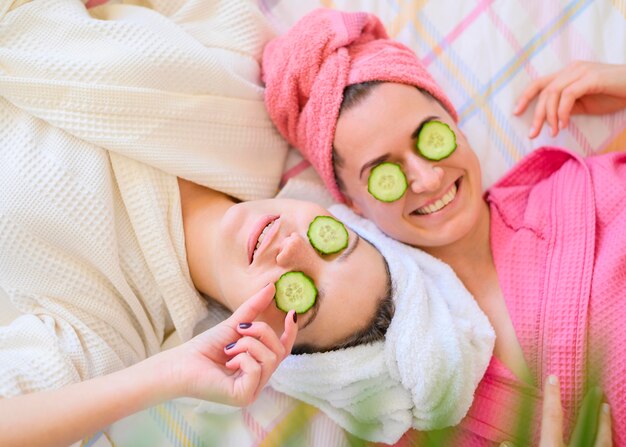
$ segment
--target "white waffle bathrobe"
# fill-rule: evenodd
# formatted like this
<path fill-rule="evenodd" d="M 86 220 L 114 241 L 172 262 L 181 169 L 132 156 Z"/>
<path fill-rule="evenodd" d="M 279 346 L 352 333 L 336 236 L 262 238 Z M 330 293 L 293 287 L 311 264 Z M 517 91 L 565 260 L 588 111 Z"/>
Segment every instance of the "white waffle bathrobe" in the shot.
<path fill-rule="evenodd" d="M 188 273 L 176 175 L 244 199 L 265 198 L 275 194 L 287 147 L 272 126 L 263 106 L 259 61 L 263 45 L 273 34 L 254 4 L 241 0 L 161 0 L 136 2 L 151 7 L 111 4 L 88 11 L 80 0 L 4 1 L 0 2 L 0 285 L 24 315 L 0 330 L 0 397 L 60 386 L 117 370 L 158 352 L 165 337 L 176 328 L 183 341 L 190 338 L 195 324 L 207 315 L 202 298 L 194 288 Z"/>

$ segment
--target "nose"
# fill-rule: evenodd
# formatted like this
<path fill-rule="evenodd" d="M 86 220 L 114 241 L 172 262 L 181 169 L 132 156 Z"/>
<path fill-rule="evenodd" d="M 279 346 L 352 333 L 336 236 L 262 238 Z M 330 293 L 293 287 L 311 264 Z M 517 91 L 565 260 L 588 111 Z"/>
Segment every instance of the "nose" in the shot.
<path fill-rule="evenodd" d="M 292 270 L 311 269 L 314 265 L 317 258 L 313 248 L 305 237 L 297 232 L 293 232 L 282 241 L 276 258 L 277 264 L 281 267 Z"/>
<path fill-rule="evenodd" d="M 444 174 L 443 169 L 434 162 L 424 159 L 416 154 L 406 160 L 405 165 L 407 180 L 412 192 L 417 193 L 435 191 L 440 187 Z"/>

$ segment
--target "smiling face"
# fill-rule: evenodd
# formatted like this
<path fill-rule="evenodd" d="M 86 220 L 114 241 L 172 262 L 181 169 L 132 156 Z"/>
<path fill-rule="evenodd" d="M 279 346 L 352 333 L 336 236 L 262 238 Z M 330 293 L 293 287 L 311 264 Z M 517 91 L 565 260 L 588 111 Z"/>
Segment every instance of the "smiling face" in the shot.
<path fill-rule="evenodd" d="M 397 240 L 422 248 L 447 246 L 465 238 L 476 226 L 484 209 L 479 162 L 464 136 L 444 108 L 435 100 L 411 86 L 392 83 L 382 83 L 373 87 L 363 99 L 341 113 L 337 123 L 334 144 L 335 151 L 340 160 L 335 167 L 338 176 L 343 184 L 348 203 L 355 211 L 375 222 L 381 230 Z M 421 127 L 428 121 L 439 121 L 447 124 L 456 135 L 457 148 L 448 157 L 438 161 L 430 161 L 416 152 L 416 139 Z M 368 191 L 368 178 L 372 169 L 382 162 L 390 162 L 399 164 L 408 180 L 408 188 L 399 200 L 387 203 L 377 200 Z"/>
<path fill-rule="evenodd" d="M 335 346 L 365 327 L 375 314 L 379 301 L 388 294 L 389 281 L 384 260 L 378 251 L 354 232 L 348 228 L 349 239 L 347 248 L 336 254 L 322 256 L 313 247 L 307 237 L 308 227 L 315 217 L 321 215 L 330 215 L 327 210 L 312 203 L 285 199 L 273 199 L 239 203 L 230 207 L 219 222 L 219 237 L 215 242 L 215 252 L 221 254 L 216 269 L 217 286 L 224 301 L 231 310 L 236 308 L 268 283 L 277 281 L 281 275 L 289 271 L 301 271 L 313 280 L 318 290 L 318 297 L 313 308 L 298 317 L 299 331 L 296 344 L 309 344 L 322 349 Z M 260 318 L 269 324 L 280 334 L 282 330 L 285 313 L 271 305 Z"/>

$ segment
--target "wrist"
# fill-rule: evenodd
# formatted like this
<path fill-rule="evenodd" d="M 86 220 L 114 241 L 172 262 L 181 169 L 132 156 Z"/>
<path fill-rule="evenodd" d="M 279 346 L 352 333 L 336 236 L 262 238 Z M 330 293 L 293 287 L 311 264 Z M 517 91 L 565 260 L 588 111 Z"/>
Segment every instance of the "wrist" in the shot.
<path fill-rule="evenodd" d="M 180 360 L 183 356 L 179 353 L 177 348 L 173 348 L 161 352 L 144 360 L 142 367 L 144 370 L 143 374 L 150 376 L 151 387 L 159 392 L 155 395 L 162 401 L 188 396 L 187 386 L 189 383 L 189 378 L 185 376 L 188 369 L 184 368 Z"/>
<path fill-rule="evenodd" d="M 137 368 L 136 372 L 143 382 L 142 387 L 147 393 L 147 400 L 151 401 L 150 406 L 165 401 L 184 396 L 184 391 L 181 386 L 181 380 L 179 376 L 176 372 L 176 363 L 172 356 L 170 351 L 163 351 L 133 366 Z"/>

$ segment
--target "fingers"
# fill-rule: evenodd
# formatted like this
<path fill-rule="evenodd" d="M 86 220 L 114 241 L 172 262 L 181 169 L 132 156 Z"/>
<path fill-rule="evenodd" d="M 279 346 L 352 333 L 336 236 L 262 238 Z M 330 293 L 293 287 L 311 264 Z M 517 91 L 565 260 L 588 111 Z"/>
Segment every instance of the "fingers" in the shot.
<path fill-rule="evenodd" d="M 558 380 L 556 376 L 550 375 L 545 382 L 542 415 L 540 443 L 540 447 L 563 447 L 562 426 L 563 416 L 560 396 L 560 392 Z"/>
<path fill-rule="evenodd" d="M 536 79 L 527 87 L 518 100 L 517 104 L 514 110 L 514 115 L 519 115 L 525 111 L 528 105 L 544 88 L 557 74 L 552 75 Z"/>
<path fill-rule="evenodd" d="M 612 431 L 610 409 L 608 403 L 603 403 L 601 407 L 598 430 L 595 442 L 593 447 L 610 447 L 613 445 L 612 440 Z"/>
<path fill-rule="evenodd" d="M 580 89 L 572 90 L 571 86 L 580 79 L 582 75 L 581 70 L 576 68 L 569 70 L 563 70 L 555 75 L 550 82 L 544 85 L 536 105 L 533 120 L 529 134 L 530 139 L 538 135 L 545 121 L 547 121 L 552 130 L 551 134 L 553 137 L 557 135 L 559 130 L 566 127 L 569 123 L 569 117 L 574 104 L 578 98 L 587 91 L 583 89 L 581 92 Z M 567 100 L 564 104 L 563 102 L 564 94 Z"/>
<path fill-rule="evenodd" d="M 286 356 L 285 350 L 274 330 L 267 324 L 259 321 L 260 322 L 246 323 L 239 324 L 236 331 L 243 336 L 241 337 L 252 337 L 263 344 L 281 360 Z"/>
<path fill-rule="evenodd" d="M 262 373 L 262 366 L 247 352 L 241 352 L 226 363 L 227 368 L 234 370 L 240 370 L 240 373 L 234 377 L 233 386 L 231 395 L 232 401 L 234 405 L 246 406 L 253 402 L 256 397 L 258 392 Z"/>
<path fill-rule="evenodd" d="M 592 79 L 588 77 L 582 77 L 571 82 L 568 86 L 563 89 L 558 107 L 558 115 L 559 119 L 562 123 L 562 128 L 568 127 L 570 117 L 575 107 L 576 101 L 590 91 Z"/>
<path fill-rule="evenodd" d="M 250 322 L 256 319 L 269 305 L 271 303 L 275 293 L 275 287 L 273 283 L 270 283 L 243 303 L 231 316 L 228 320 L 233 327 L 242 322 Z"/>
<path fill-rule="evenodd" d="M 251 395 L 253 401 L 265 385 L 282 360 L 290 353 L 297 334 L 297 319 L 295 311 L 291 310 L 285 318 L 285 330 L 280 339 L 269 325 L 263 322 L 244 323 L 237 326 L 237 330 L 243 337 L 224 348 L 225 354 L 235 356 L 224 365 L 228 368 L 236 370 L 240 365 L 239 361 L 234 361 L 243 353 L 247 353 L 260 368 L 255 388 L 247 390 Z"/>
<path fill-rule="evenodd" d="M 531 139 L 538 136 L 545 121 L 546 117 L 546 101 L 547 99 L 545 94 L 540 94 L 535 109 L 533 119 L 530 130 L 528 135 Z"/>
<path fill-rule="evenodd" d="M 551 128 L 551 136 L 556 136 L 560 130 L 568 126 L 571 113 L 578 99 L 592 91 L 597 81 L 594 76 L 590 74 L 589 64 L 581 62 L 576 62 L 553 74 L 533 81 L 527 89 L 522 94 L 514 111 L 516 115 L 523 113 L 531 100 L 538 97 L 528 138 L 535 138 L 539 134 L 546 120 Z"/>
<path fill-rule="evenodd" d="M 282 358 L 260 341 L 253 337 L 243 337 L 236 342 L 235 346 L 225 351 L 229 355 L 237 355 L 241 353 L 248 353 L 252 358 L 260 367 L 260 375 L 258 379 L 257 386 L 252 390 L 252 394 L 256 395 L 269 379 L 271 375 L 275 370 Z M 226 367 L 236 369 L 231 359 L 226 363 Z"/>
<path fill-rule="evenodd" d="M 570 442 L 570 447 L 592 446 L 597 447 L 611 447 L 612 441 L 611 422 L 609 408 L 607 404 L 602 405 L 602 411 L 599 411 L 603 392 L 597 387 L 592 387 L 584 397 L 576 424 L 574 428 Z M 544 393 L 540 447 L 560 447 L 565 446 L 562 439 L 563 421 L 563 412 L 561 403 L 559 386 L 557 377 L 552 375 L 545 382 Z"/>
<path fill-rule="evenodd" d="M 298 331 L 297 320 L 297 315 L 295 311 L 292 310 L 288 312 L 285 318 L 285 329 L 281 337 L 280 336 L 280 341 L 285 350 L 287 356 L 291 353 L 291 352 L 297 336 Z"/>
<path fill-rule="evenodd" d="M 280 361 L 290 354 L 292 348 L 296 338 L 298 330 L 297 323 L 297 314 L 292 310 L 287 313 L 284 321 L 285 329 L 279 340 L 273 329 L 267 324 L 263 322 L 241 323 L 237 326 L 237 331 L 243 336 L 253 337 L 264 344 L 269 350 L 273 352 Z"/>
<path fill-rule="evenodd" d="M 571 103 L 568 109 L 562 102 L 564 93 L 571 93 L 569 86 L 578 79 L 580 78 L 580 70 L 575 70 L 564 71 L 545 87 L 546 103 L 546 114 L 547 120 L 552 130 L 552 136 L 555 137 L 560 129 L 566 127 L 569 123 L 569 115 L 576 98 Z"/>

